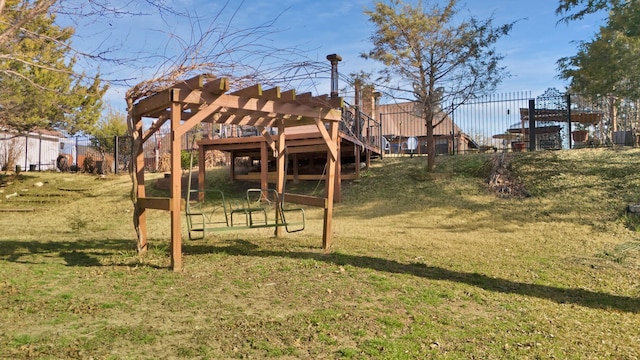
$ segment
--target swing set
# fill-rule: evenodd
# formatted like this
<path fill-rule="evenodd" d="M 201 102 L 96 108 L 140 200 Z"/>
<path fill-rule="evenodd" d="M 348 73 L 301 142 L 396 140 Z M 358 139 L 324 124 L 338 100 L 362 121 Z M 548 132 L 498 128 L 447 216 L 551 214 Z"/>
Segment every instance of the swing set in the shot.
<path fill-rule="evenodd" d="M 284 202 L 285 196 L 284 191 L 281 196 L 275 189 L 267 189 L 251 188 L 246 191 L 246 195 L 241 204 L 233 206 L 231 201 L 225 198 L 223 191 L 216 189 L 191 189 L 192 180 L 193 150 L 191 154 L 185 205 L 185 213 L 188 235 L 190 240 L 204 239 L 207 232 L 216 232 L 247 229 L 284 227 L 288 234 L 305 230 L 305 213 L 302 207 L 287 207 Z M 283 191 L 286 184 L 282 184 Z"/>
<path fill-rule="evenodd" d="M 291 232 L 305 229 L 304 209 L 285 207 L 284 191 L 287 145 L 286 128 L 311 125 L 323 140 L 321 145 L 292 147 L 297 152 L 327 151 L 326 193 L 321 198 L 286 193 L 287 202 L 324 208 L 322 245 L 326 252 L 330 249 L 335 182 L 339 177 L 339 142 L 338 125 L 341 120 L 342 99 L 336 96 L 313 96 L 309 93 L 297 95 L 294 89 L 282 92 L 276 87 L 263 91 L 260 84 L 231 91 L 228 78 L 199 75 L 154 92 L 136 97 L 136 87 L 128 92 L 128 124 L 133 138 L 131 172 L 133 186 L 132 197 L 135 208 L 133 220 L 137 236 L 137 248 L 140 253 L 147 252 L 148 246 L 147 209 L 169 211 L 171 223 L 171 266 L 174 271 L 182 270 L 182 231 L 181 220 L 183 216 L 180 156 L 182 138 L 195 126 L 203 122 L 230 125 L 252 125 L 262 134 L 261 163 L 266 164 L 270 147 L 276 157 L 277 175 L 276 190 L 266 190 L 267 169 L 263 164 L 261 188 L 248 190 L 240 206 L 232 206 L 221 191 L 204 189 L 205 177 L 204 167 L 200 167 L 198 173 L 199 189 L 187 189 L 185 211 L 190 238 L 202 238 L 209 232 L 246 228 L 272 227 L 277 237 L 285 230 Z M 145 189 L 145 166 L 144 145 L 165 123 L 169 123 L 171 135 L 170 197 L 147 197 Z M 200 163 L 204 164 L 204 150 L 198 153 Z M 144 119 L 152 119 L 151 127 L 145 127 Z M 277 128 L 277 133 L 273 135 L 266 128 Z"/>

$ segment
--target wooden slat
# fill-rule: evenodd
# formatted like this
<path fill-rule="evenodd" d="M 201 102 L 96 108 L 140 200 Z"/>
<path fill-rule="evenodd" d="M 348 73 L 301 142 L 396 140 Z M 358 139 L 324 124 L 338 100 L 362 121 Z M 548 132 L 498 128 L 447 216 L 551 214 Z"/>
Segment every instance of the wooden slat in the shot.
<path fill-rule="evenodd" d="M 327 151 L 328 147 L 324 144 L 323 145 L 319 145 L 297 146 L 289 146 L 287 147 L 289 154 L 308 153 L 319 152 L 323 151 Z"/>
<path fill-rule="evenodd" d="M 177 83 L 172 87 L 174 87 L 186 90 L 199 90 L 203 88 L 204 84 L 205 77 L 202 75 L 198 75 L 194 77 Z"/>
<path fill-rule="evenodd" d="M 304 104 L 306 105 L 310 103 L 313 97 L 312 93 L 310 92 L 305 92 L 307 93 L 298 94 L 296 97 L 296 102 L 301 103 L 299 104 Z"/>
<path fill-rule="evenodd" d="M 157 119 L 147 131 L 143 134 L 142 141 L 144 143 L 157 131 L 162 127 L 162 125 L 170 118 L 167 116 L 162 116 Z"/>
<path fill-rule="evenodd" d="M 280 100 L 281 96 L 280 88 L 279 87 L 275 87 L 270 89 L 262 91 L 262 98 L 268 100 Z"/>
<path fill-rule="evenodd" d="M 137 201 L 140 207 L 144 209 L 153 209 L 164 210 L 169 211 L 171 208 L 172 198 L 150 197 L 146 197 L 144 198 L 138 198 Z"/>
<path fill-rule="evenodd" d="M 267 143 L 269 148 L 273 151 L 277 150 L 276 149 L 275 141 L 272 136 L 267 130 L 264 126 L 258 126 L 258 129 L 266 141 Z"/>
<path fill-rule="evenodd" d="M 284 193 L 284 203 L 291 203 L 310 206 L 317 207 L 326 208 L 327 204 L 327 199 L 325 198 L 306 195 L 288 193 Z"/>
<path fill-rule="evenodd" d="M 171 124 L 172 137 L 170 150 L 171 152 L 170 160 L 171 166 L 170 196 L 172 201 L 168 203 L 169 207 L 171 220 L 171 266 L 174 271 L 182 271 L 182 248 L 181 225 L 180 203 L 181 195 L 181 158 L 180 154 L 181 148 L 181 136 L 176 135 L 176 130 L 180 128 L 180 120 L 182 109 L 181 104 L 173 103 L 171 109 Z"/>
<path fill-rule="evenodd" d="M 262 93 L 262 88 L 260 84 L 255 84 L 255 85 L 235 91 L 230 94 L 242 97 L 247 97 L 258 98 L 262 97 L 263 91 Z"/>
<path fill-rule="evenodd" d="M 257 181 L 261 179 L 261 174 L 256 172 L 251 172 L 246 174 L 241 174 L 235 175 L 235 180 L 252 181 Z M 297 176 L 298 180 L 303 181 L 313 181 L 326 180 L 326 175 L 316 174 L 298 174 Z M 347 180 L 356 180 L 355 174 L 351 173 L 346 174 L 342 174 L 340 179 Z M 278 175 L 274 172 L 269 172 L 267 176 L 269 181 L 274 182 Z M 294 180 L 295 175 L 290 174 L 286 176 L 288 181 Z"/>
<path fill-rule="evenodd" d="M 132 115 L 135 117 L 145 117 L 154 112 L 160 110 L 168 108 L 171 104 L 172 96 L 170 89 L 168 89 L 142 99 L 137 103 L 133 107 Z"/>
<path fill-rule="evenodd" d="M 323 95 L 316 96 L 312 98 L 313 102 L 316 103 L 323 104 L 326 106 L 328 103 L 329 96 L 327 94 L 323 94 Z"/>
<path fill-rule="evenodd" d="M 171 100 L 174 102 L 181 103 L 185 107 L 196 105 L 197 106 L 204 104 L 204 100 L 202 96 L 203 92 L 199 90 L 187 90 L 183 89 L 173 88 L 171 91 Z"/>
<path fill-rule="evenodd" d="M 229 91 L 229 85 L 228 78 L 223 77 L 210 81 L 203 85 L 203 91 L 204 91 L 213 95 L 219 95 Z"/>
<path fill-rule="evenodd" d="M 326 129 L 324 125 L 324 123 L 321 119 L 317 118 L 316 121 L 317 127 L 320 133 L 324 139 L 327 145 L 329 154 L 334 161 L 337 160 L 338 156 L 337 151 L 336 144 Z"/>
<path fill-rule="evenodd" d="M 294 89 L 283 92 L 281 92 L 280 97 L 281 95 L 280 99 L 285 102 L 291 102 L 295 101 L 297 97 L 296 92 Z"/>
<path fill-rule="evenodd" d="M 242 109 L 242 111 L 253 111 L 262 115 L 267 116 L 274 114 L 278 117 L 289 115 L 295 116 L 290 119 L 286 122 L 286 126 L 297 126 L 316 122 L 318 118 L 329 121 L 341 121 L 341 113 L 339 110 L 330 108 L 314 108 L 300 104 L 240 97 L 235 95 L 223 94 L 207 105 L 191 118 L 180 126 L 176 133 L 177 136 L 181 136 L 194 126 L 220 109 L 225 108 L 231 113 L 238 109 Z M 268 126 L 268 124 L 263 123 L 263 125 Z"/>
<path fill-rule="evenodd" d="M 329 98 L 328 102 L 331 107 L 334 108 L 339 109 L 337 108 L 342 108 L 345 106 L 343 97 L 333 97 Z"/>

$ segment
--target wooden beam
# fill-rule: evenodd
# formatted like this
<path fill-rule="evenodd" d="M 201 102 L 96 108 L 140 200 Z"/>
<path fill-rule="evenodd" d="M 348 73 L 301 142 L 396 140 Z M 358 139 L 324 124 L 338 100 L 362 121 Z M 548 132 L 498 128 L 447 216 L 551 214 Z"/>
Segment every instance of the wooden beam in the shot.
<path fill-rule="evenodd" d="M 335 186 L 336 185 L 335 176 L 341 176 L 337 173 L 336 158 L 332 156 L 332 151 L 327 151 L 327 180 L 325 181 L 326 189 L 326 196 L 327 204 L 324 211 L 323 232 L 323 247 L 325 252 L 329 252 L 331 248 L 332 236 L 332 222 Z M 333 147 L 337 146 L 338 138 L 338 123 L 332 123 L 330 125 L 330 132 L 329 141 L 333 141 Z"/>
<path fill-rule="evenodd" d="M 264 120 L 260 121 L 259 125 L 264 126 L 271 126 L 274 121 L 274 117 L 280 112 L 287 114 L 291 111 L 303 112 L 309 115 L 317 116 L 325 114 L 333 118 L 335 114 L 328 113 L 301 105 L 297 105 L 292 103 L 283 103 L 270 101 L 266 101 L 252 98 L 243 98 L 238 96 L 225 94 L 219 96 L 208 105 L 201 109 L 189 119 L 183 123 L 177 131 L 177 136 L 181 136 L 196 125 L 216 112 L 224 109 L 225 114 L 232 115 L 237 113 L 242 114 L 253 114 L 256 116 L 264 116 Z M 233 123 L 235 118 L 222 116 L 221 118 L 216 120 L 216 123 Z M 237 123 L 243 125 L 242 120 L 238 120 Z M 248 124 L 250 120 L 249 118 L 244 124 Z M 332 108 L 327 111 L 337 111 Z M 181 101 L 187 99 L 181 97 Z M 257 122 L 253 125 L 258 125 Z"/>
<path fill-rule="evenodd" d="M 230 124 L 247 126 L 251 126 L 270 127 L 276 120 L 275 114 L 266 114 L 240 110 L 236 112 L 229 115 L 224 115 L 217 119 L 215 123 L 222 124 Z"/>
<path fill-rule="evenodd" d="M 154 133 L 160 129 L 168 119 L 170 118 L 165 116 L 161 116 L 154 122 L 153 122 L 151 127 L 145 132 L 144 133 L 142 139 L 142 143 L 145 143 Z"/>
<path fill-rule="evenodd" d="M 339 108 L 343 107 L 344 102 L 341 97 L 330 98 L 327 94 L 316 96 L 312 96 L 311 93 L 304 93 L 299 96 L 296 100 L 298 103 L 314 107 L 324 107 Z"/>
<path fill-rule="evenodd" d="M 134 104 L 131 115 L 134 117 L 144 117 L 149 115 L 149 114 L 162 109 L 166 109 L 171 106 L 172 95 L 169 88 L 167 89 L 142 99 L 135 104 Z"/>
<path fill-rule="evenodd" d="M 338 158 L 337 149 L 337 141 L 331 137 L 325 127 L 324 123 L 321 118 L 316 118 L 316 124 L 318 129 L 326 144 L 328 149 L 328 153 L 334 161 Z"/>
<path fill-rule="evenodd" d="M 345 107 L 343 97 L 331 97 L 330 99 L 329 97 L 328 103 L 332 108 L 336 108 L 336 109 Z"/>
<path fill-rule="evenodd" d="M 136 199 L 143 198 L 146 196 L 145 191 L 145 166 L 143 144 L 142 140 L 143 132 L 143 124 L 140 117 L 133 115 L 129 116 L 133 116 L 134 121 L 133 138 L 133 169 L 136 182 L 136 187 L 134 190 L 136 194 Z M 146 209 L 136 200 L 135 207 L 135 224 L 137 228 L 137 234 L 138 238 L 137 247 L 139 253 L 145 253 L 148 249 L 147 220 Z"/>
<path fill-rule="evenodd" d="M 205 199 L 206 172 L 205 161 L 206 157 L 205 154 L 206 150 L 202 147 L 198 146 L 198 188 L 199 192 L 198 201 L 204 201 Z"/>
<path fill-rule="evenodd" d="M 145 209 L 153 209 L 170 211 L 171 207 L 171 203 L 172 199 L 170 198 L 154 197 L 147 197 L 143 198 L 138 198 L 138 202 L 140 206 Z"/>
<path fill-rule="evenodd" d="M 244 97 L 258 98 L 262 97 L 262 88 L 260 84 L 255 84 L 255 85 L 238 90 L 231 93 L 233 95 Z"/>
<path fill-rule="evenodd" d="M 171 101 L 174 102 L 184 104 L 186 108 L 191 105 L 195 105 L 198 107 L 205 104 L 205 99 L 201 90 L 190 90 L 175 88 L 170 89 L 171 93 Z"/>
<path fill-rule="evenodd" d="M 292 102 L 296 100 L 296 91 L 292 89 L 281 93 L 280 99 L 285 102 Z"/>
<path fill-rule="evenodd" d="M 170 196 L 172 200 L 170 208 L 171 216 L 171 266 L 173 270 L 177 272 L 182 270 L 182 243 L 180 207 L 181 191 L 181 136 L 177 136 L 177 131 L 180 127 L 181 105 L 177 103 L 173 103 L 171 109 L 171 179 Z"/>
<path fill-rule="evenodd" d="M 183 124 L 184 129 L 178 131 L 182 134 L 209 116 L 214 112 L 224 108 L 231 114 L 236 110 L 255 112 L 260 113 L 264 116 L 276 116 L 280 118 L 289 118 L 290 123 L 286 126 L 299 125 L 296 121 L 307 121 L 311 123 L 318 117 L 326 121 L 341 121 L 341 111 L 336 109 L 328 108 L 315 108 L 308 106 L 295 103 L 247 98 L 228 94 L 224 94 L 213 99 L 202 109 Z M 198 103 L 196 98 L 192 94 L 186 97 L 181 96 L 178 89 L 174 89 L 178 94 L 178 99 L 180 102 L 189 101 Z M 196 93 L 199 91 L 195 90 L 191 93 Z"/>
<path fill-rule="evenodd" d="M 325 144 L 321 144 L 323 145 L 317 145 L 295 146 L 288 146 L 288 152 L 291 154 L 309 153 L 314 152 L 327 151 L 328 149 L 327 145 Z"/>
<path fill-rule="evenodd" d="M 204 82 L 205 78 L 204 75 L 198 75 L 186 80 L 182 81 L 175 84 L 173 87 L 188 90 L 199 90 L 203 88 L 204 86 Z"/>
<path fill-rule="evenodd" d="M 270 89 L 262 91 L 262 98 L 268 100 L 280 100 L 281 96 L 280 88 L 279 87 L 275 87 Z"/>
<path fill-rule="evenodd" d="M 269 157 L 268 150 L 268 146 L 267 142 L 260 142 L 260 169 L 261 167 L 260 176 L 260 186 L 261 190 L 266 191 L 268 188 L 268 163 Z"/>
<path fill-rule="evenodd" d="M 283 121 L 278 121 L 278 132 L 276 144 L 277 150 L 277 170 L 276 191 L 279 195 L 283 193 L 286 173 L 285 174 L 286 164 L 286 153 L 285 134 Z M 274 234 L 277 237 L 282 235 L 282 227 L 276 226 Z M 280 207 L 276 207 L 276 224 L 281 217 L 280 211 L 281 211 Z"/>
<path fill-rule="evenodd" d="M 327 199 L 325 198 L 306 195 L 288 193 L 284 193 L 284 203 L 290 203 L 309 206 L 325 208 L 327 207 Z"/>
<path fill-rule="evenodd" d="M 299 176 L 298 178 L 299 172 L 299 163 L 297 154 L 292 154 L 293 172 L 293 181 L 295 184 L 299 183 Z"/>
<path fill-rule="evenodd" d="M 250 181 L 260 181 L 261 177 L 261 173 L 251 172 L 247 174 L 239 174 L 235 176 L 235 180 Z M 297 179 L 303 181 L 313 181 L 326 180 L 326 175 L 318 174 L 298 174 Z M 268 181 L 275 183 L 277 176 L 277 172 L 268 172 Z M 346 174 L 342 174 L 341 177 L 344 180 L 356 180 L 354 173 L 350 173 Z M 294 174 L 285 176 L 287 180 L 294 180 Z"/>
<path fill-rule="evenodd" d="M 222 78 L 217 78 L 204 84 L 203 89 L 204 92 L 214 95 L 219 95 L 225 93 L 229 90 L 229 85 L 228 78 L 224 77 L 220 77 Z"/>
<path fill-rule="evenodd" d="M 189 119 L 180 125 L 173 131 L 176 131 L 176 136 L 180 137 L 186 133 L 196 125 L 200 123 L 209 117 L 214 113 L 220 109 L 218 102 L 214 102 L 201 109 L 194 115 Z"/>
<path fill-rule="evenodd" d="M 307 93 L 298 94 L 295 99 L 297 103 L 305 105 L 308 105 L 313 97 L 312 93 L 310 92 L 305 92 Z"/>
<path fill-rule="evenodd" d="M 341 154 L 341 142 L 338 140 L 336 143 L 337 153 L 338 155 L 335 161 L 335 165 L 336 169 L 335 171 L 336 175 L 335 177 L 334 196 L 334 203 L 340 203 L 342 198 L 341 191 L 341 182 L 342 178 L 340 175 L 342 171 Z"/>
<path fill-rule="evenodd" d="M 229 159 L 229 177 L 232 183 L 235 182 L 236 178 L 235 169 L 235 155 L 234 151 L 229 151 L 228 157 Z"/>
<path fill-rule="evenodd" d="M 274 139 L 264 126 L 259 126 L 257 127 L 261 134 L 264 138 L 268 146 L 271 150 L 275 152 L 276 151 L 276 147 Z"/>

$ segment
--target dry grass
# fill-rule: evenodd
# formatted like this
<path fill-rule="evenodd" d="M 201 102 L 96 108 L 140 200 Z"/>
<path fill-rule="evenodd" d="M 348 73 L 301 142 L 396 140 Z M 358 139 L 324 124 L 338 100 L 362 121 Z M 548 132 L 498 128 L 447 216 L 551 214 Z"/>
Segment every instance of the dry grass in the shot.
<path fill-rule="evenodd" d="M 35 212 L 2 212 L 0 221 L 0 358 L 258 358 L 519 359 L 523 358 L 636 359 L 640 356 L 638 325 L 640 321 L 640 243 L 636 230 L 640 221 L 625 212 L 626 204 L 640 200 L 640 176 L 637 161 L 640 151 L 584 150 L 516 155 L 512 168 L 533 196 L 525 199 L 498 199 L 487 190 L 488 156 L 440 157 L 436 174 L 426 173 L 421 158 L 383 159 L 363 174 L 361 181 L 345 185 L 344 202 L 336 206 L 333 253 L 325 255 L 320 248 L 322 212 L 309 208 L 308 231 L 274 239 L 268 229 L 225 234 L 185 244 L 184 272 L 176 274 L 168 270 L 169 215 L 155 210 L 149 214 L 151 250 L 143 259 L 135 256 L 128 176 L 101 180 L 84 175 L 26 174 L 1 188 L 0 208 L 35 208 Z M 231 193 L 242 187 L 226 183 L 220 170 L 212 181 Z M 297 190 L 314 191 L 314 183 Z M 31 196 L 4 197 L 14 192 Z"/>

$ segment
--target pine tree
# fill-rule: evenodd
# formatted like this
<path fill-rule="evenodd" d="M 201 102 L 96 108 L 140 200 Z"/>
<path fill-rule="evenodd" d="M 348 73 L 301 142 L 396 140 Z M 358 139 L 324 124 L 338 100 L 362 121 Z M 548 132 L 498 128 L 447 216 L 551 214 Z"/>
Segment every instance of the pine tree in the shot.
<path fill-rule="evenodd" d="M 74 70 L 77 60 L 72 54 L 70 39 L 74 32 L 73 28 L 61 28 L 55 24 L 55 16 L 45 11 L 25 19 L 25 12 L 36 6 L 24 1 L 7 0 L 0 14 L 0 85 L 3 90 L 0 100 L 0 125 L 23 132 L 39 128 L 65 130 L 70 133 L 90 130 L 98 119 L 102 106 L 102 96 L 106 90 L 98 75 L 91 77 L 78 73 Z"/>

